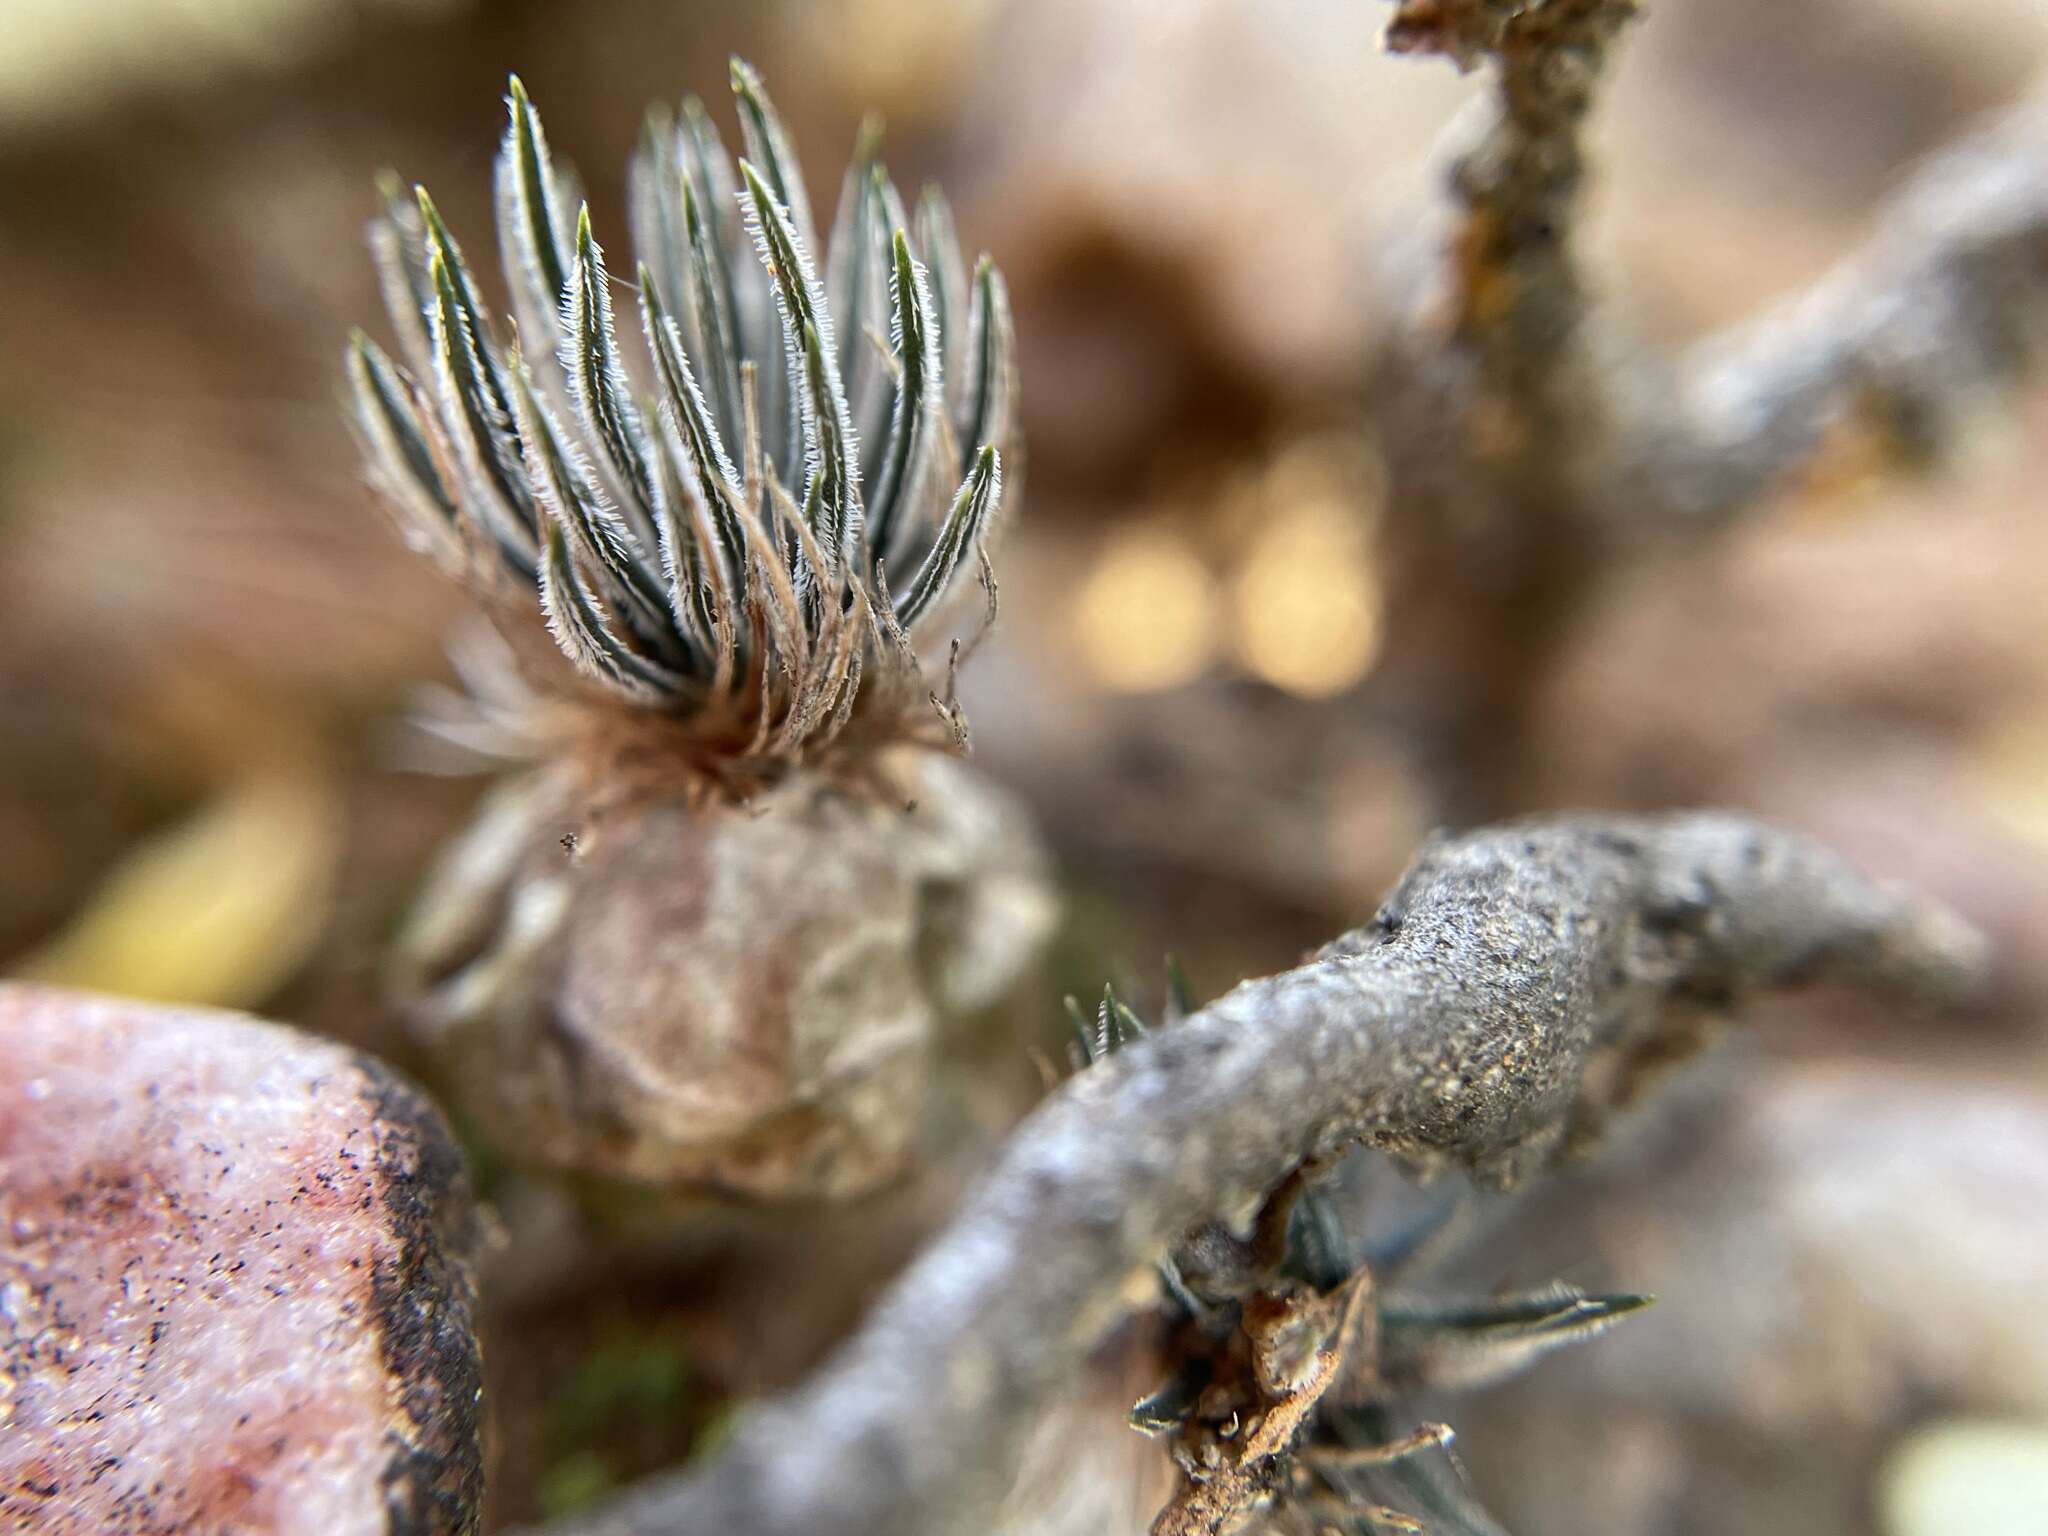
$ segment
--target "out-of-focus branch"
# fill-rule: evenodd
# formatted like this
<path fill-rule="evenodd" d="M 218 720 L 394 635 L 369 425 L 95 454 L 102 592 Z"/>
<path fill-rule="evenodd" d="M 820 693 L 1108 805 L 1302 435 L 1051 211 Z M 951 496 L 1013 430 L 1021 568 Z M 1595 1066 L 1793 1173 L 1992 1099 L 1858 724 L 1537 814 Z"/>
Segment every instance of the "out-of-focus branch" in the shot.
<path fill-rule="evenodd" d="M 1496 79 L 1489 117 L 1475 141 L 1454 157 L 1448 179 L 1456 218 L 1437 291 L 1405 341 L 1408 368 L 1439 374 L 1433 392 L 1457 401 L 1466 458 L 1485 468 L 1540 518 L 1584 499 L 1584 459 L 1609 433 L 1611 400 L 1584 326 L 1589 302 L 1572 248 L 1586 161 L 1582 140 L 1596 85 L 1613 42 L 1637 10 L 1636 0 L 1402 0 L 1386 32 L 1388 47 L 1397 52 L 1442 54 L 1464 69 L 1487 59 Z"/>
<path fill-rule="evenodd" d="M 1385 677 L 1416 724 L 1454 820 L 1516 809 L 1526 723 L 1542 708 L 1543 683 L 1609 574 L 1636 553 L 1710 536 L 1759 506 L 1842 434 L 1861 428 L 1891 463 L 1927 463 L 1948 449 L 1968 408 L 2035 360 L 2048 312 L 2048 94 L 1927 166 L 1880 221 L 1870 243 L 1802 299 L 1673 359 L 1650 352 L 1596 302 L 1572 249 L 1587 164 L 1583 138 L 1596 86 L 1615 39 L 1638 7 L 1630 0 L 1401 0 L 1387 32 L 1389 47 L 1487 65 L 1495 80 L 1477 133 L 1451 158 L 1449 228 L 1410 275 L 1374 364 L 1373 412 L 1387 471 L 1386 555 L 1394 604 Z"/>
<path fill-rule="evenodd" d="M 1592 1128 L 1641 1078 L 1693 1042 L 1701 1010 L 1729 1006 L 1751 989 L 1833 978 L 1935 999 L 1952 997 L 1976 976 L 1980 944 L 1956 919 L 1865 880 L 1824 849 L 1730 816 L 1697 815 L 1634 821 L 1575 819 L 1512 825 L 1426 848 L 1369 926 L 1338 940 L 1298 969 L 1256 981 L 1079 1075 L 1028 1119 L 957 1217 L 811 1387 L 754 1415 L 705 1470 L 657 1484 L 556 1536 L 866 1536 L 968 1529 L 1014 1470 L 1021 1434 L 1111 1324 L 1132 1276 L 1197 1221 L 1234 1216 L 1299 1164 L 1361 1140 L 1428 1165 L 1460 1165 L 1488 1184 L 1514 1184 Z"/>
<path fill-rule="evenodd" d="M 1540 685 L 1602 571 L 1601 547 L 1581 533 L 1585 507 L 1602 504 L 1613 486 L 1618 415 L 1626 399 L 1575 255 L 1574 238 L 1587 166 L 1583 138 L 1600 74 L 1617 36 L 1636 11 L 1634 0 L 1401 0 L 1386 33 L 1392 50 L 1448 56 L 1463 70 L 1485 62 L 1495 81 L 1475 123 L 1462 123 L 1448 175 L 1451 223 L 1396 281 L 1402 291 L 1372 367 L 1372 416 L 1387 474 L 1388 508 L 1382 531 L 1392 609 L 1381 677 L 1411 721 L 1444 816 L 1476 820 L 1514 804 L 1517 749 L 1540 702 Z"/>
<path fill-rule="evenodd" d="M 1661 488 L 1662 498 L 1639 512 L 1682 535 L 1708 532 L 1730 520 L 1812 460 L 1838 424 L 1866 429 L 1895 461 L 1911 465 L 1937 460 L 1951 449 L 1972 408 L 2026 375 L 2048 342 L 2048 83 L 2004 118 L 1932 159 L 1913 176 L 1885 212 L 1868 242 L 1808 292 L 1782 308 L 1695 347 L 1677 366 L 1675 432 L 1663 440 L 1648 434 L 1638 450 L 1640 485 Z"/>

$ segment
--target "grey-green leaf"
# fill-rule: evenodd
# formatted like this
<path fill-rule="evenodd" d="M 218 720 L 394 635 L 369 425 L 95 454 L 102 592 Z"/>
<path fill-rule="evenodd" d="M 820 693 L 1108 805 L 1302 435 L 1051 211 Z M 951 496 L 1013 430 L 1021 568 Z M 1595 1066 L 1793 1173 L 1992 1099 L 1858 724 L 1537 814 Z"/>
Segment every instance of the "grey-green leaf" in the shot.
<path fill-rule="evenodd" d="M 1561 1283 L 1541 1290 L 1479 1301 L 1425 1302 L 1397 1298 L 1382 1305 L 1382 1376 L 1404 1390 L 1468 1389 L 1494 1382 L 1519 1370 L 1552 1349 L 1591 1338 L 1652 1303 L 1651 1297 L 1633 1294 L 1592 1295 Z"/>
<path fill-rule="evenodd" d="M 541 123 L 518 76 L 510 77 L 507 99 L 509 119 L 494 174 L 500 241 L 514 306 L 526 347 L 537 353 L 555 346 L 570 270 L 559 188 Z"/>
<path fill-rule="evenodd" d="M 536 398 L 522 368 L 512 372 L 514 404 L 526 453 L 530 479 L 546 513 L 566 531 L 576 551 L 601 575 L 603 599 L 633 616 L 637 631 L 662 646 L 669 610 L 665 586 L 650 562 L 649 552 L 635 541 L 578 456 L 570 449 L 544 404 Z M 676 649 L 671 634 L 665 648 Z"/>
<path fill-rule="evenodd" d="M 376 180 L 382 209 L 369 225 L 369 242 L 383 301 L 399 338 L 400 350 L 408 366 L 422 379 L 434 371 L 429 327 L 435 301 L 422 223 L 416 198 L 394 172 L 384 171 Z"/>
<path fill-rule="evenodd" d="M 714 555 L 730 591 L 739 589 L 745 556 L 745 534 L 735 509 L 742 497 L 737 471 L 730 461 L 679 340 L 673 320 L 666 313 L 654 288 L 643 272 L 641 302 L 643 324 L 659 382 L 665 422 L 678 441 L 684 466 L 717 539 Z"/>
<path fill-rule="evenodd" d="M 435 222 L 429 219 L 430 271 L 435 291 L 432 336 L 442 419 L 465 459 L 474 484 L 471 495 L 493 537 L 522 563 L 525 572 L 531 575 L 538 548 L 538 519 L 524 471 L 501 371 L 480 334 L 481 312 L 466 294 L 457 253 L 431 233 Z"/>
<path fill-rule="evenodd" d="M 957 575 L 969 564 L 967 557 L 976 546 L 1001 497 L 1000 458 L 994 446 L 985 446 L 978 454 L 956 494 L 934 544 L 895 610 L 906 631 L 938 606 L 951 589 Z"/>
<path fill-rule="evenodd" d="M 819 250 L 816 228 L 799 166 L 782 125 L 758 74 L 744 60 L 731 59 L 731 83 L 736 99 L 748 158 L 755 164 L 787 216 L 804 251 Z"/>
<path fill-rule="evenodd" d="M 799 366 L 801 436 L 806 473 L 803 503 L 807 521 L 829 559 L 845 560 L 859 535 L 857 494 L 859 470 L 843 389 L 833 351 L 831 326 L 810 260 L 788 213 L 751 162 L 741 161 L 747 203 L 761 258 L 772 279 L 790 356 Z"/>
<path fill-rule="evenodd" d="M 900 371 L 894 411 L 867 517 L 872 550 L 880 559 L 896 561 L 905 548 L 937 427 L 942 394 L 938 336 L 923 268 L 913 259 L 905 233 L 898 228 L 892 240 L 892 300 L 891 341 Z"/>
<path fill-rule="evenodd" d="M 736 322 L 733 312 L 733 284 L 715 230 L 691 183 L 684 183 L 684 216 L 688 246 L 689 300 L 716 418 L 726 436 L 737 441 L 741 408 Z"/>
<path fill-rule="evenodd" d="M 1508 1536 L 1508 1532 L 1479 1504 L 1447 1448 L 1438 1447 L 1359 1470 L 1322 1472 L 1320 1476 L 1339 1492 L 1362 1503 L 1375 1502 L 1413 1518 L 1431 1536 Z M 1384 1445 L 1398 1438 L 1395 1427 L 1383 1410 L 1332 1405 L 1323 1407 L 1322 1420 L 1329 1434 L 1341 1444 L 1357 1450 Z"/>
<path fill-rule="evenodd" d="M 688 303 L 685 294 L 688 242 L 684 226 L 682 200 L 684 177 L 677 155 L 678 134 L 674 118 L 666 107 L 656 106 L 647 112 L 639 142 L 629 162 L 627 180 L 628 225 L 638 263 L 651 272 L 666 305 L 679 309 Z"/>
<path fill-rule="evenodd" d="M 915 232 L 916 249 L 929 274 L 935 326 L 941 340 L 943 373 L 948 382 L 949 411 L 964 392 L 963 339 L 968 330 L 965 272 L 949 205 L 938 187 L 928 184 L 920 195 Z"/>
<path fill-rule="evenodd" d="M 619 488 L 626 525 L 646 550 L 658 543 L 660 493 L 653 468 L 644 449 L 646 438 L 620 358 L 607 274 L 585 204 L 578 216 L 574 264 L 569 282 L 561 360 L 570 382 L 570 395 L 584 429 L 597 444 Z"/>
<path fill-rule="evenodd" d="M 963 472 L 983 446 L 1000 445 L 1008 435 L 1014 390 L 1014 335 L 1006 284 L 990 259 L 983 257 L 976 270 L 970 319 L 969 376 L 962 407 L 961 446 Z"/>
<path fill-rule="evenodd" d="M 871 288 L 873 249 L 868 237 L 871 225 L 870 204 L 875 195 L 874 175 L 881 136 L 880 121 L 872 116 L 863 121 L 843 182 L 832 228 L 825 250 L 825 299 L 838 331 L 838 362 L 850 392 L 855 391 L 866 302 Z"/>
<path fill-rule="evenodd" d="M 631 650 L 613 631 L 605 615 L 575 568 L 561 525 L 551 522 L 547 531 L 546 558 L 541 572 L 540 593 L 543 610 L 557 644 L 583 674 L 633 702 L 649 703 L 680 690 L 684 681 L 678 674 Z"/>

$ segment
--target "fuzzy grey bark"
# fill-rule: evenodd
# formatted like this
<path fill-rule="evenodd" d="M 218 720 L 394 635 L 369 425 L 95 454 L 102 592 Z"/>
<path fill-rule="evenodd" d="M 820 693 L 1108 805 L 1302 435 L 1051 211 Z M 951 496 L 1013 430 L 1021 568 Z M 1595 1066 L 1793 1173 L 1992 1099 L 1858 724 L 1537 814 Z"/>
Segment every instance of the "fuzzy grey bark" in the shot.
<path fill-rule="evenodd" d="M 1339 939 L 1299 968 L 1245 984 L 1212 1005 L 1077 1076 L 1028 1119 L 959 1214 L 810 1387 L 751 1416 L 730 1447 L 703 1471 L 651 1485 L 598 1517 L 560 1526 L 556 1536 L 879 1536 L 974 1529 L 1014 1468 L 1023 1428 L 1074 1375 L 1109 1323 L 1131 1276 L 1198 1220 L 1233 1216 L 1302 1161 L 1361 1141 L 1504 1186 L 1528 1177 L 1628 1092 L 1642 1069 L 1696 1044 L 1700 1016 L 1759 988 L 1833 979 L 1930 1000 L 1954 999 L 1977 978 L 1982 945 L 1952 916 L 1867 880 L 1820 846 L 1731 816 L 1701 814 L 1642 820 L 1564 819 L 1510 825 L 1427 847 L 1370 925 Z"/>

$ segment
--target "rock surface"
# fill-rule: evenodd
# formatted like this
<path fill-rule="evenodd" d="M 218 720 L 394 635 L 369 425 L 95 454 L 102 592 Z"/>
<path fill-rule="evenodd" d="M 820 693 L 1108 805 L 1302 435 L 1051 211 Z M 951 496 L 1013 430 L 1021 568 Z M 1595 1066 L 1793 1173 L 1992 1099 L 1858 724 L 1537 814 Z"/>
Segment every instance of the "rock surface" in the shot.
<path fill-rule="evenodd" d="M 469 1262 L 473 1220 L 463 1162 L 434 1106 L 384 1066 L 341 1047 L 237 1015 L 162 1008 L 40 988 L 0 985 L 0 1528 L 45 1535 L 302 1532 L 426 1536 L 474 1530 L 480 1493 L 479 1374 Z"/>

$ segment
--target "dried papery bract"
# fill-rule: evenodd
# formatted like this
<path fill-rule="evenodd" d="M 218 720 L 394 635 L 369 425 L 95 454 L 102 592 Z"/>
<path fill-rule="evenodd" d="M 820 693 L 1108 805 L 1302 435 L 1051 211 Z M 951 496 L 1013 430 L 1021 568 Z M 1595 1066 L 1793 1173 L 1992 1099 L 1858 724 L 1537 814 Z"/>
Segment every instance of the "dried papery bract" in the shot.
<path fill-rule="evenodd" d="M 421 1040 L 442 1063 L 469 1116 L 518 1162 L 748 1199 L 853 1197 L 881 1186 L 913 1164 L 945 1018 L 987 1007 L 1030 960 L 1054 918 L 1043 856 L 1024 812 L 966 765 L 935 751 L 899 751 L 880 763 L 897 796 L 849 794 L 816 774 L 794 773 L 743 809 L 650 794 L 593 815 L 568 774 L 545 774 L 507 784 L 438 868 L 395 955 L 397 978 Z"/>
<path fill-rule="evenodd" d="M 490 312 L 470 262 L 429 196 L 389 184 L 371 236 L 402 361 L 359 333 L 346 358 L 369 475 L 408 541 L 472 588 L 497 626 L 458 656 L 469 696 L 441 693 L 432 727 L 458 746 L 541 763 L 502 789 L 442 862 L 397 949 L 398 991 L 468 1110 L 510 1155 L 549 1166 L 757 1198 L 843 1196 L 870 1190 L 904 1167 L 917 1140 L 938 1016 L 986 1003 L 1033 953 L 1052 921 L 1041 854 L 1022 812 L 947 754 L 966 744 L 951 669 L 994 605 L 988 550 L 1016 449 L 1011 321 L 1002 277 L 984 257 L 967 281 L 942 197 L 927 189 L 912 219 L 864 131 L 823 253 L 793 153 L 759 78 L 738 62 L 731 73 L 745 156 L 730 160 L 701 102 L 651 116 L 630 171 L 633 281 L 621 282 L 516 78 L 494 188 L 511 321 Z M 927 678 L 920 648 L 945 661 Z"/>

